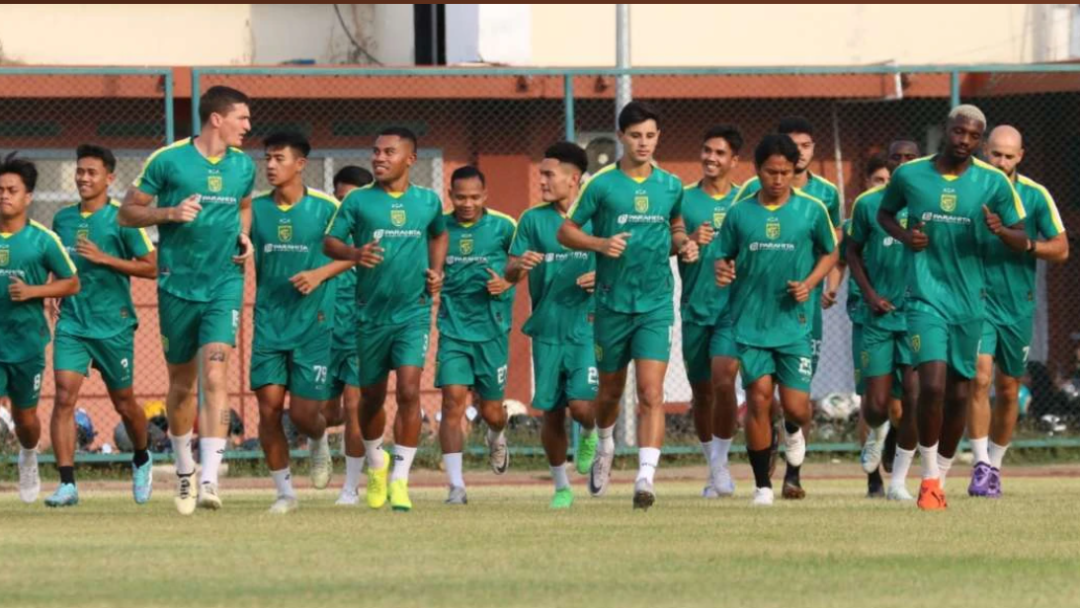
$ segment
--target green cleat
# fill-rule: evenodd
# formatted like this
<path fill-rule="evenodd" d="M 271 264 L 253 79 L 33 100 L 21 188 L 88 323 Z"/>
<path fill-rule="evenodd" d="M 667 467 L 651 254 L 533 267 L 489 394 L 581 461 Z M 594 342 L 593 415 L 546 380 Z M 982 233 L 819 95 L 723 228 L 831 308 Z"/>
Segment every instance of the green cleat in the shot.
<path fill-rule="evenodd" d="M 572 506 L 574 499 L 573 490 L 570 488 L 557 489 L 553 497 L 550 505 L 551 509 L 557 509 L 559 510 L 568 509 Z"/>
<path fill-rule="evenodd" d="M 575 468 L 579 475 L 588 475 L 592 467 L 598 448 L 598 434 L 594 428 L 590 433 L 580 433 L 575 452 Z"/>
<path fill-rule="evenodd" d="M 383 456 L 384 465 L 377 469 L 369 467 L 367 478 L 366 498 L 368 506 L 373 509 L 380 509 L 386 504 L 388 495 L 388 479 L 390 464 L 390 457 L 384 451 Z"/>
<path fill-rule="evenodd" d="M 140 467 L 133 466 L 133 493 L 134 501 L 138 504 L 146 504 L 150 499 L 152 492 L 152 474 L 153 460 L 151 455 L 149 460 Z"/>
<path fill-rule="evenodd" d="M 76 484 L 65 483 L 60 485 L 53 494 L 43 502 L 48 507 L 66 507 L 77 506 L 79 499 Z"/>
<path fill-rule="evenodd" d="M 400 479 L 389 483 L 389 500 L 393 511 L 404 512 L 409 512 L 412 508 L 412 504 L 408 492 L 408 481 L 405 479 Z"/>

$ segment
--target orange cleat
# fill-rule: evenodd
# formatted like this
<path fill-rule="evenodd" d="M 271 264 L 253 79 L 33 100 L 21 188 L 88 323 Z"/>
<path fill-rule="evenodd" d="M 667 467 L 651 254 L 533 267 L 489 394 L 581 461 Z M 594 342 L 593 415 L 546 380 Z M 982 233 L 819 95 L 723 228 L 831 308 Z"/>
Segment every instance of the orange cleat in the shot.
<path fill-rule="evenodd" d="M 921 510 L 945 510 L 947 506 L 946 498 L 939 479 L 923 479 L 920 487 L 917 505 Z"/>

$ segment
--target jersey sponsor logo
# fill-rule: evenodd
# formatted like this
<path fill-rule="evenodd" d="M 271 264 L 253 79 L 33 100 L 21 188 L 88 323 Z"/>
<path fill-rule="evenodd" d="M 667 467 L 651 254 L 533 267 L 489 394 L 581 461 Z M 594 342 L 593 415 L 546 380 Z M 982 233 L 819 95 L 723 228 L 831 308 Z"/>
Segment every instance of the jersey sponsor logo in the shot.
<path fill-rule="evenodd" d="M 726 211 L 715 210 L 713 214 L 713 228 L 717 229 L 721 228 L 726 217 Z"/>
<path fill-rule="evenodd" d="M 970 225 L 972 222 L 971 218 L 962 216 L 945 215 L 931 212 L 926 212 L 921 216 L 923 222 L 926 223 L 932 222 L 957 225 Z"/>
<path fill-rule="evenodd" d="M 218 193 L 222 191 L 224 186 L 223 181 L 223 177 L 220 175 L 209 175 L 207 179 L 207 189 L 212 193 Z"/>
<path fill-rule="evenodd" d="M 571 252 L 559 253 L 549 253 L 545 254 L 545 262 L 548 263 L 563 262 L 571 260 L 578 260 L 587 261 L 589 258 L 589 253 L 582 251 L 569 251 Z"/>
<path fill-rule="evenodd" d="M 462 256 L 467 256 L 472 254 L 474 250 L 474 240 L 471 235 L 466 235 L 461 238 L 459 245 L 459 251 Z"/>
<path fill-rule="evenodd" d="M 649 199 L 647 193 L 640 191 L 635 195 L 634 202 L 634 209 L 636 213 L 643 214 L 649 210 Z"/>
<path fill-rule="evenodd" d="M 390 219 L 393 226 L 397 227 L 401 227 L 405 225 L 407 218 L 406 211 L 403 209 L 392 209 L 390 215 Z"/>
<path fill-rule="evenodd" d="M 418 230 L 387 230 L 379 229 L 374 231 L 373 232 L 373 239 L 379 241 L 384 239 L 403 238 L 419 238 L 423 236 L 422 232 Z"/>
<path fill-rule="evenodd" d="M 264 253 L 308 253 L 310 250 L 309 246 L 300 244 L 273 244 L 269 243 L 264 246 Z"/>
<path fill-rule="evenodd" d="M 947 213 L 951 213 L 955 211 L 957 206 L 957 195 L 954 193 L 950 193 L 946 192 L 941 194 L 940 202 L 940 206 L 943 211 Z"/>
<path fill-rule="evenodd" d="M 780 238 L 781 232 L 781 226 L 779 220 L 776 218 L 769 218 L 766 223 L 766 236 L 771 240 L 776 240 Z"/>
<path fill-rule="evenodd" d="M 628 224 L 643 224 L 664 223 L 668 219 L 661 215 L 638 215 L 622 214 L 617 219 L 618 224 L 623 225 Z"/>
<path fill-rule="evenodd" d="M 277 235 L 280 242 L 290 242 L 293 237 L 293 227 L 290 225 L 279 225 L 277 228 Z"/>
<path fill-rule="evenodd" d="M 765 251 L 777 251 L 794 252 L 796 248 L 795 244 L 791 243 L 756 242 L 749 244 L 749 250 L 752 252 Z"/>

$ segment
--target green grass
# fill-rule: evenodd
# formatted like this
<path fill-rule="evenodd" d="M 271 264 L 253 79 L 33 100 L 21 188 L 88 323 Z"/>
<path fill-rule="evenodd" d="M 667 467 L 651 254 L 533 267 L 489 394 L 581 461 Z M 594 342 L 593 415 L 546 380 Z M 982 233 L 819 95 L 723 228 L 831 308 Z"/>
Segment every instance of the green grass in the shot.
<path fill-rule="evenodd" d="M 578 500 L 571 512 L 549 512 L 550 486 L 472 486 L 467 508 L 445 507 L 442 488 L 413 488 L 414 512 L 406 514 L 334 507 L 335 492 L 301 492 L 302 510 L 284 518 L 266 515 L 272 490 L 224 490 L 225 510 L 182 518 L 173 512 L 169 490 L 159 486 L 150 506 L 136 507 L 126 492 L 84 491 L 80 507 L 61 511 L 19 504 L 10 483 L 0 495 L 0 606 L 315 606 L 466 607 L 733 606 L 794 608 L 821 606 L 1069 606 L 1080 602 L 1080 524 L 1075 514 L 1080 487 L 1078 478 L 1006 478 L 1008 497 L 999 501 L 973 500 L 961 495 L 967 480 L 959 472 L 950 484 L 950 511 L 923 514 L 911 506 L 862 499 L 863 482 L 854 480 L 807 480 L 809 499 L 758 510 L 749 507 L 749 483 L 741 481 L 736 499 L 707 502 L 698 497 L 700 482 L 659 481 L 657 506 L 647 513 L 630 511 L 630 484 L 618 484 L 605 499 L 588 499 L 580 480 L 575 480 Z"/>

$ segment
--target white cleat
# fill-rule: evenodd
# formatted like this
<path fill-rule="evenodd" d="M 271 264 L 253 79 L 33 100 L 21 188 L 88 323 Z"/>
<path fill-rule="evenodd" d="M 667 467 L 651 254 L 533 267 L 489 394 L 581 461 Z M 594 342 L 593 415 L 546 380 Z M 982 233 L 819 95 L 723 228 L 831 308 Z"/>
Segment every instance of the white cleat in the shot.
<path fill-rule="evenodd" d="M 716 499 L 720 498 L 720 494 L 712 484 L 704 486 L 702 493 L 702 497 L 706 499 Z"/>
<path fill-rule="evenodd" d="M 764 487 L 766 488 L 756 488 L 753 495 L 751 506 L 772 506 L 774 502 L 774 492 L 772 488 Z"/>
<path fill-rule="evenodd" d="M 213 510 L 218 510 L 222 508 L 222 501 L 218 494 L 218 488 L 216 483 L 205 482 L 200 485 L 197 503 L 198 507 L 202 509 Z"/>
<path fill-rule="evenodd" d="M 890 501 L 903 501 L 905 502 L 914 500 L 914 498 L 904 486 L 894 486 L 890 484 L 887 489 L 886 494 L 886 499 Z"/>
<path fill-rule="evenodd" d="M 718 497 L 729 497 L 735 494 L 735 484 L 728 466 L 724 465 L 713 472 L 711 476 L 711 485 L 716 492 Z"/>
<path fill-rule="evenodd" d="M 867 439 L 862 448 L 860 456 L 860 460 L 864 473 L 871 474 L 878 469 L 881 463 L 885 442 L 889 427 L 887 422 L 880 433 L 873 431 L 868 435 Z"/>
<path fill-rule="evenodd" d="M 503 475 L 508 471 L 510 464 L 510 455 L 507 441 L 505 436 L 505 432 L 500 432 L 494 437 L 489 435 L 488 439 L 489 457 L 489 464 L 492 470 L 495 475 Z"/>
<path fill-rule="evenodd" d="M 332 464 L 328 436 L 325 432 L 320 439 L 311 442 L 310 453 L 310 471 L 312 483 L 315 489 L 321 490 L 326 488 L 329 484 L 332 472 Z"/>
<path fill-rule="evenodd" d="M 342 488 L 341 492 L 334 505 L 343 506 L 355 506 L 359 505 L 360 499 L 358 494 L 356 491 L 346 488 Z"/>
<path fill-rule="evenodd" d="M 609 485 L 611 469 L 614 456 L 614 451 L 607 453 L 599 451 L 594 460 L 590 473 L 588 484 L 588 488 L 591 495 L 595 497 L 599 497 L 605 494 Z"/>
<path fill-rule="evenodd" d="M 269 513 L 279 515 L 283 515 L 297 510 L 299 506 L 298 500 L 294 497 L 278 497 L 278 498 L 269 509 Z"/>
<path fill-rule="evenodd" d="M 176 493 L 174 497 L 174 504 L 179 514 L 184 515 L 191 515 L 196 509 L 197 503 L 192 481 L 193 474 L 184 476 L 178 476 Z"/>
<path fill-rule="evenodd" d="M 41 485 L 38 468 L 37 456 L 36 452 L 32 453 L 30 457 L 24 457 L 24 453 L 20 451 L 18 462 L 19 480 L 18 487 L 21 501 L 27 504 L 31 504 L 35 502 L 40 494 Z"/>
<path fill-rule="evenodd" d="M 785 457 L 788 464 L 794 467 L 798 467 L 802 465 L 805 459 L 806 449 L 806 442 L 801 428 L 794 433 L 792 434 L 785 433 L 784 441 L 785 451 Z"/>

